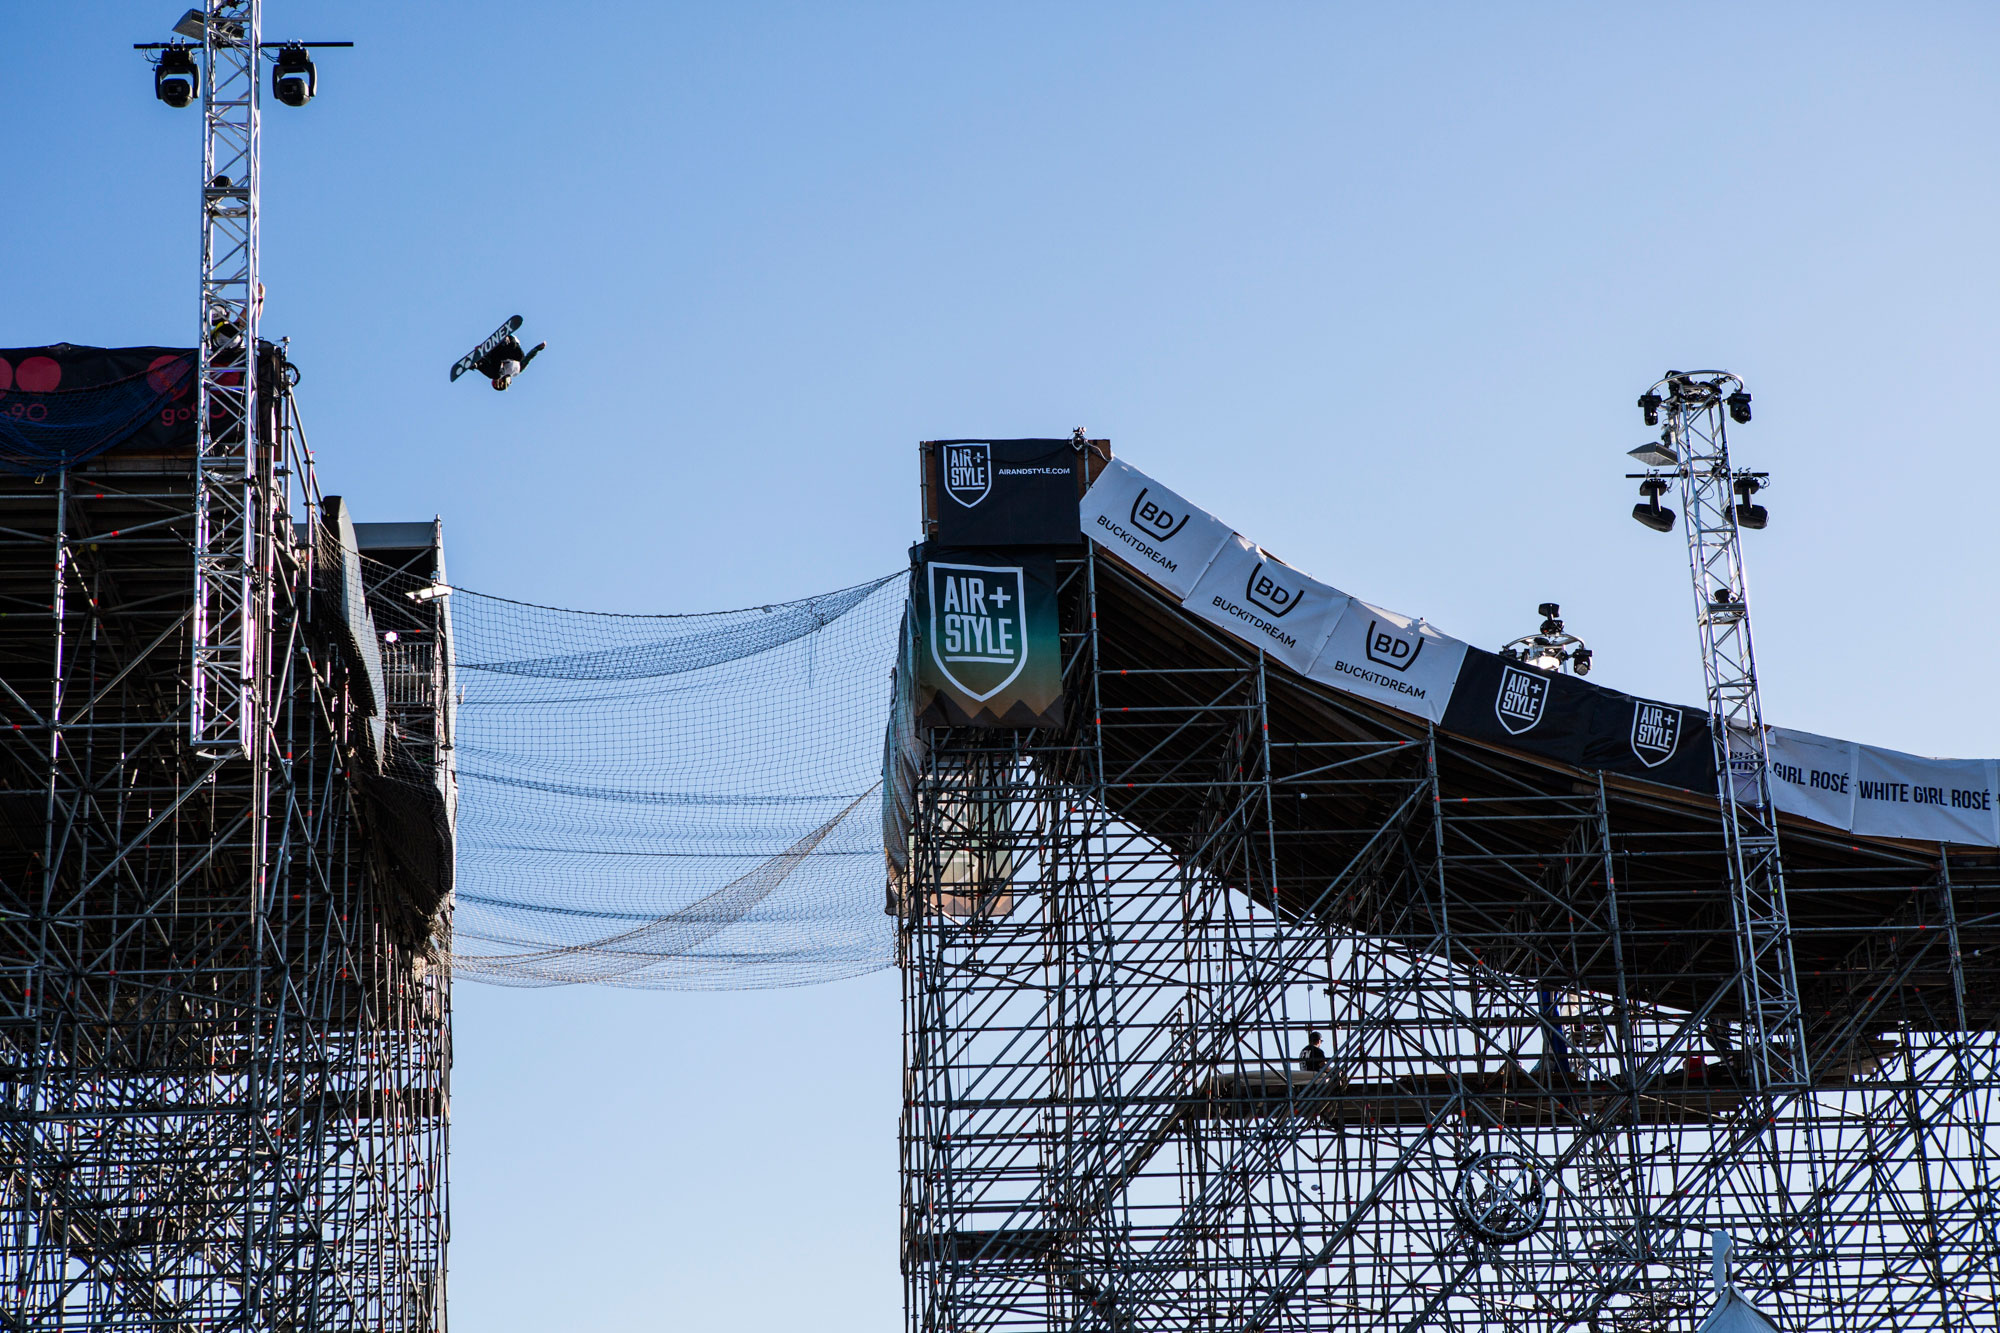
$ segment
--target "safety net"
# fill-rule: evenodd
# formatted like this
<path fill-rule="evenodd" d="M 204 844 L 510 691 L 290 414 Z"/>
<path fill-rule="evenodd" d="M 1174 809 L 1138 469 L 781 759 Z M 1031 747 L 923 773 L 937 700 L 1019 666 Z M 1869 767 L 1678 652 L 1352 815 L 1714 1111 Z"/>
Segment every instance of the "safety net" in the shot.
<path fill-rule="evenodd" d="M 704 615 L 627 615 L 552 609 L 456 589 L 450 596 L 457 689 L 455 749 L 459 782 L 454 966 L 460 977 L 523 986 L 581 983 L 664 989 L 738 989 L 794 986 L 851 976 L 891 964 L 893 931 L 884 903 L 880 760 L 907 578 L 900 574 L 796 601 Z"/>

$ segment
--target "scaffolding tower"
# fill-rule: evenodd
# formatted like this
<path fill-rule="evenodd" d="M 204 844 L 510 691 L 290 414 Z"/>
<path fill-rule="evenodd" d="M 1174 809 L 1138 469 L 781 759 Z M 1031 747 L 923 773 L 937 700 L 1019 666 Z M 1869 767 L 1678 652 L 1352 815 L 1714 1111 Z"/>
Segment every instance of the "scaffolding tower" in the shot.
<path fill-rule="evenodd" d="M 234 400 L 257 407 L 243 438 L 241 737 L 205 727 L 203 693 L 238 660 L 206 653 L 203 591 L 217 571 L 190 558 L 213 536 L 214 476 L 191 439 L 174 449 L 115 448 L 87 463 L 38 475 L 0 474 L 0 946 L 0 1329 L 214 1333 L 224 1330 L 444 1330 L 449 1074 L 449 876 L 453 810 L 447 603 L 386 595 L 338 498 L 320 496 L 282 349 L 265 344 Z M 435 528 L 416 550 L 380 552 L 443 580 Z M 377 623 L 397 628 L 400 651 L 384 661 Z M 203 410 L 231 416 L 201 380 Z"/>
<path fill-rule="evenodd" d="M 909 872 L 896 907 L 904 993 L 903 1256 L 910 1333 L 1387 1330 L 1692 1332 L 1710 1308 L 1709 1233 L 1734 1237 L 1737 1285 L 1787 1330 L 1954 1329 L 2000 1326 L 2000 1209 L 1996 1209 L 2000 864 L 1991 852 L 1870 840 L 1788 820 L 1785 876 L 1809 1084 L 1758 1076 L 1759 1025 L 1740 941 L 1718 800 L 1509 752 L 1312 684 L 1193 617 L 1145 580 L 1089 547 L 1060 562 L 1067 728 L 1053 731 L 934 727 L 911 749 L 916 762 Z"/>

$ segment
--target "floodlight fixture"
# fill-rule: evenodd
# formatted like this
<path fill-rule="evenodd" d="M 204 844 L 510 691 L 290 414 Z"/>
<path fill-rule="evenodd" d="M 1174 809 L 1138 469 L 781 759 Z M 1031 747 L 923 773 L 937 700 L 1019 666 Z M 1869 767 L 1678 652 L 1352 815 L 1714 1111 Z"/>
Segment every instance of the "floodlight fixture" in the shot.
<path fill-rule="evenodd" d="M 1768 525 L 1768 510 L 1763 506 L 1752 502 L 1752 497 L 1764 486 L 1760 478 L 1754 475 L 1738 476 L 1732 486 L 1738 497 L 1736 504 L 1730 507 L 1729 513 L 1732 520 L 1741 528 L 1751 530 L 1762 530 Z"/>
<path fill-rule="evenodd" d="M 155 63 L 154 76 L 156 98 L 168 106 L 178 109 L 189 106 L 199 91 L 200 75 L 189 46 L 177 43 L 166 46 Z"/>
<path fill-rule="evenodd" d="M 1665 478 L 1649 477 L 1641 481 L 1640 492 L 1646 498 L 1632 509 L 1633 518 L 1653 530 L 1663 533 L 1673 530 L 1676 519 L 1675 511 L 1661 505 L 1659 497 L 1668 488 Z"/>
<path fill-rule="evenodd" d="M 1628 456 L 1649 467 L 1661 467 L 1677 465 L 1680 461 L 1677 453 L 1664 435 L 1661 440 L 1647 443 L 1628 451 Z"/>
<path fill-rule="evenodd" d="M 304 106 L 316 93 L 316 68 L 303 44 L 287 44 L 280 48 L 272 72 L 272 94 L 281 103 L 295 108 Z"/>
<path fill-rule="evenodd" d="M 1674 510 L 1661 506 L 1656 500 L 1649 503 L 1642 503 L 1634 506 L 1632 513 L 1634 519 L 1654 530 L 1662 533 L 1671 532 L 1677 518 Z"/>
<path fill-rule="evenodd" d="M 1643 413 L 1645 426 L 1655 426 L 1659 425 L 1659 410 L 1663 401 L 1660 394 L 1649 392 L 1640 396 L 1637 402 Z"/>
<path fill-rule="evenodd" d="M 1740 388 L 1727 396 L 1726 401 L 1731 420 L 1739 424 L 1748 424 L 1752 419 L 1751 394 Z"/>
<path fill-rule="evenodd" d="M 201 9 L 191 8 L 174 24 L 172 32 L 195 41 L 201 40 L 205 32 L 205 15 Z"/>

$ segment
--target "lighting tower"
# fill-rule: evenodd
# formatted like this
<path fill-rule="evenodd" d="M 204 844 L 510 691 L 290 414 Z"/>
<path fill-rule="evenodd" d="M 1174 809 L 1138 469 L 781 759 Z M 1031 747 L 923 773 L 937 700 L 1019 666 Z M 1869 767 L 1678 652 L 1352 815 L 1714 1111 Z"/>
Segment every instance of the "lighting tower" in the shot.
<path fill-rule="evenodd" d="M 247 372 L 257 346 L 261 296 L 259 277 L 259 63 L 262 0 L 206 0 L 201 26 L 203 139 L 202 148 L 200 322 L 195 480 L 195 574 L 192 629 L 191 738 L 196 751 L 216 754 L 247 750 L 253 736 L 256 536 L 253 436 L 258 412 L 257 375 Z"/>
<path fill-rule="evenodd" d="M 1751 397 L 1738 376 L 1725 371 L 1670 372 L 1637 400 L 1648 426 L 1662 426 L 1660 439 L 1629 452 L 1651 470 L 1638 476 L 1642 497 L 1633 517 L 1657 531 L 1671 531 L 1675 515 L 1659 501 L 1669 489 L 1678 494 L 1683 515 L 1705 676 L 1744 1008 L 1744 1042 L 1753 1089 L 1766 1104 L 1776 1095 L 1805 1092 L 1811 1083 L 1776 823 L 1769 786 L 1769 759 L 1754 661 L 1747 584 L 1739 543 L 1740 529 L 1763 529 L 1767 511 L 1751 502 L 1768 474 L 1733 469 L 1726 444 L 1726 418 L 1742 425 L 1751 421 Z"/>
<path fill-rule="evenodd" d="M 198 91 L 203 111 L 199 336 L 190 734 L 196 752 L 217 757 L 248 752 L 253 740 L 260 571 L 258 533 L 281 516 L 259 515 L 255 439 L 260 407 L 255 361 L 262 301 L 259 252 L 260 98 L 261 0 L 204 0 L 203 8 L 186 12 L 174 32 L 202 44 L 198 73 L 188 44 L 140 44 L 139 49 L 157 50 L 155 94 L 170 106 L 186 106 Z M 272 93 L 288 106 L 303 106 L 316 92 L 316 72 L 305 50 L 309 46 L 351 46 L 351 42 L 280 43 Z"/>

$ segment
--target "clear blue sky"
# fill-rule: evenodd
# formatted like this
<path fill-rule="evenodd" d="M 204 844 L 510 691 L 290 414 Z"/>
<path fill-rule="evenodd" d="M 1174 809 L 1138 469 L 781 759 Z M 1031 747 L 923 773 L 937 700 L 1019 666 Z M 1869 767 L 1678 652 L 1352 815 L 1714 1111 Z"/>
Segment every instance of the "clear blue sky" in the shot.
<path fill-rule="evenodd" d="M 1700 688 L 1681 544 L 1632 524 L 1624 451 L 1646 437 L 1631 400 L 1666 367 L 1727 366 L 1749 379 L 1758 419 L 1734 437 L 1740 462 L 1772 469 L 1771 528 L 1748 539 L 1767 711 L 1774 721 L 1930 754 L 2000 754 L 1994 576 L 1998 11 L 1988 5 L 713 4 L 271 3 L 267 35 L 358 40 L 322 59 L 322 100 L 266 121 L 267 334 L 290 334 L 324 482 L 368 521 L 445 516 L 454 582 L 529 600 L 620 610 L 712 609 L 818 591 L 896 568 L 915 524 L 914 442 L 932 436 L 1063 434 L 1077 424 L 1316 576 L 1491 647 L 1531 627 L 1536 602 L 1559 599 L 1611 686 L 1693 700 Z M 896 1326 L 897 991 L 885 975 L 812 991 L 724 996 L 459 991 L 452 1311 L 458 1331 L 711 1327 L 877 1331 Z M 13 4 L 0 11 L 0 103 L 6 130 L 0 343 L 189 343 L 194 324 L 197 118 L 159 106 L 131 41 L 161 39 L 183 3 Z M 551 349 L 507 395 L 444 374 L 462 350 L 515 311 Z"/>

